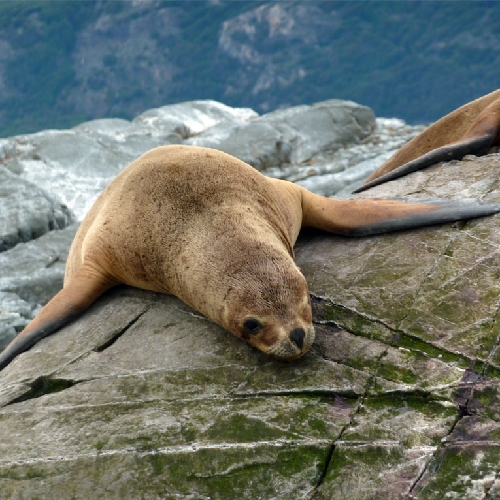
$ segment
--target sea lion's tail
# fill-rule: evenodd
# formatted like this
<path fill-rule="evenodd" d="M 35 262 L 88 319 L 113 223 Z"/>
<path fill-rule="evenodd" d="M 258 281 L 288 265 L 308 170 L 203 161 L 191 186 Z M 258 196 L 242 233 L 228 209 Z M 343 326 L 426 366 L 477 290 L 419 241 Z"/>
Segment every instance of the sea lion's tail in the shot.
<path fill-rule="evenodd" d="M 441 199 L 421 199 L 407 200 L 397 199 L 393 200 L 385 199 L 335 200 L 316 195 L 304 189 L 302 198 L 303 212 L 302 227 L 313 227 L 338 234 L 358 237 L 409 229 L 417 227 L 440 224 L 490 215 L 500 212 L 500 203 L 487 203 L 472 199 L 455 200 Z"/>
<path fill-rule="evenodd" d="M 89 307 L 95 300 L 107 290 L 117 283 L 113 280 L 96 271 L 92 266 L 83 264 L 67 284 L 41 311 L 26 327 L 0 354 L 0 370 L 9 364 L 15 357 L 31 348 L 37 342 L 55 332 L 73 320 Z"/>

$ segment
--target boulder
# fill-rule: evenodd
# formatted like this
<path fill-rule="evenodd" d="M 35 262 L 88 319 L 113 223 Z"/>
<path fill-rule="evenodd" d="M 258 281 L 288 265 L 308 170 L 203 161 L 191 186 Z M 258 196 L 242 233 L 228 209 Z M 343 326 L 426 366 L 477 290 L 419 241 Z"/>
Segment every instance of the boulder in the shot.
<path fill-rule="evenodd" d="M 354 240 L 314 231 L 304 232 L 296 246 L 296 258 L 309 283 L 318 338 L 312 350 L 300 360 L 287 364 L 267 357 L 226 332 L 173 297 L 124 287 L 111 290 L 73 323 L 40 342 L 0 372 L 0 489 L 3 498 L 133 498 L 196 499 L 366 499 L 497 498 L 500 493 L 499 461 L 500 411 L 500 350 L 497 328 L 500 298 L 500 215 L 470 221 Z M 444 163 L 370 190 L 362 196 L 473 197 L 500 202 L 500 155 Z"/>
<path fill-rule="evenodd" d="M 234 127 L 257 115 L 252 110 L 229 107 L 215 101 L 192 101 L 150 110 L 129 121 L 122 119 L 101 119 L 83 123 L 69 130 L 50 130 L 0 140 L 0 160 L 3 166 L 12 173 L 54 194 L 62 204 L 72 207 L 77 219 L 81 220 L 104 187 L 127 165 L 150 149 L 167 144 L 181 143 L 193 134 L 198 134 L 217 125 L 224 127 L 230 124 Z"/>
<path fill-rule="evenodd" d="M 2 208 L 0 212 L 0 252 L 7 250 L 21 242 L 25 242 L 39 237 L 48 232 L 55 229 L 61 229 L 68 225 L 73 220 L 73 216 L 68 208 L 55 199 L 44 190 L 12 173 L 4 167 L 0 166 L 0 203 Z"/>
<path fill-rule="evenodd" d="M 159 132 L 168 133 L 176 133 L 185 139 L 192 136 L 195 136 L 209 129 L 222 123 L 233 122 L 243 123 L 249 119 L 258 116 L 256 112 L 248 108 L 233 108 L 212 100 L 197 100 L 151 109 L 139 115 L 134 119 L 134 123 L 144 125 Z"/>
<path fill-rule="evenodd" d="M 78 220 L 82 219 L 104 187 L 126 166 L 147 151 L 160 145 L 180 143 L 216 148 L 228 152 L 261 170 L 272 168 L 279 170 L 269 174 L 286 178 L 290 166 L 302 172 L 308 169 L 312 161 L 348 146 L 356 145 L 371 135 L 376 126 L 374 114 L 369 108 L 348 101 L 332 100 L 321 102 L 311 106 L 299 106 L 275 111 L 259 117 L 254 111 L 244 108 L 232 108 L 216 101 L 207 100 L 181 103 L 148 110 L 131 121 L 120 119 L 102 119 L 86 122 L 69 130 L 50 130 L 0 140 L 0 161 L 6 170 L 46 191 L 62 205 L 70 207 Z M 6 210 L 14 215 L 23 208 L 16 205 Z M 364 170 L 353 175 L 355 180 L 366 174 Z M 18 187 L 7 187 L 7 192 L 20 191 Z M 0 238 L 3 230 L 0 220 Z M 25 230 L 25 238 L 30 236 Z"/>
<path fill-rule="evenodd" d="M 36 239 L 25 243 L 20 243 L 16 246 L 0 254 L 0 316 L 0 349 L 4 348 L 29 322 L 48 301 L 62 288 L 67 256 L 71 243 L 78 227 L 77 222 L 61 230 L 51 231 Z"/>
<path fill-rule="evenodd" d="M 231 134 L 219 143 L 217 148 L 235 156 L 261 170 L 286 164 L 301 164 L 311 160 L 317 155 L 334 152 L 342 147 L 360 142 L 375 130 L 375 116 L 371 109 L 352 102 L 333 99 L 315 104 L 311 106 L 302 105 L 275 111 L 254 119 Z"/>

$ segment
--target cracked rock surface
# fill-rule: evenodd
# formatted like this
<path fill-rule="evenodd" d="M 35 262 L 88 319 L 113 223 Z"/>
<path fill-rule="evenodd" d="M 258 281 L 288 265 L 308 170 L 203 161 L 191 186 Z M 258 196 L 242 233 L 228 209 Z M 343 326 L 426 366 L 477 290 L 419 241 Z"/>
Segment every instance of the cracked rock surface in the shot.
<path fill-rule="evenodd" d="M 36 345 L 0 372 L 0 495 L 1 499 L 54 498 L 237 499 L 449 499 L 492 500 L 500 497 L 500 349 L 498 319 L 500 300 L 500 219 L 499 215 L 472 221 L 360 239 L 349 239 L 311 231 L 302 235 L 296 246 L 296 259 L 309 283 L 318 338 L 311 352 L 295 363 L 278 362 L 244 344 L 173 297 L 122 287 L 110 291 L 79 319 Z M 496 154 L 442 164 L 370 190 L 365 196 L 388 197 L 473 197 L 500 202 L 500 156 Z"/>

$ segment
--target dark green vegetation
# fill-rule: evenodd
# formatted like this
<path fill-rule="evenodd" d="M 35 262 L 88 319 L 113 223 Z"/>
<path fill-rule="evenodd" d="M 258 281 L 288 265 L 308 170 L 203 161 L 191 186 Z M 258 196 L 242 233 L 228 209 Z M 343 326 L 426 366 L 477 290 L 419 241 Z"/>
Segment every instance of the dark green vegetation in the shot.
<path fill-rule="evenodd" d="M 22 1 L 0 2 L 0 137 L 50 128 L 70 127 L 84 120 L 101 117 L 132 117 L 149 108 L 192 99 L 216 99 L 232 106 L 248 106 L 262 113 L 280 107 L 335 98 L 350 99 L 372 107 L 378 116 L 398 116 L 412 123 L 430 122 L 468 101 L 498 88 L 500 80 L 500 2 L 436 2 L 432 1 L 378 2 L 318 1 L 286 2 L 238 1 L 213 2 L 192 1 L 119 2 L 95 1 Z"/>

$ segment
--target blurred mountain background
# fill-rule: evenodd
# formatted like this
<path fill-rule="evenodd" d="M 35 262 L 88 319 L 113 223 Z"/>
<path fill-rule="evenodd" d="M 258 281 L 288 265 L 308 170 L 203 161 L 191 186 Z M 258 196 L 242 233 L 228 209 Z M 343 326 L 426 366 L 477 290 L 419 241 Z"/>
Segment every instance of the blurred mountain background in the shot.
<path fill-rule="evenodd" d="M 500 81 L 500 2 L 490 1 L 437 2 L 433 1 L 332 1 L 272 2 L 266 1 L 55 1 L 0 1 L 0 137 L 52 128 L 67 128 L 89 119 L 108 117 L 130 118 L 149 108 L 195 99 L 215 99 L 231 106 L 250 107 L 261 113 L 296 104 L 307 104 L 331 98 L 349 99 L 371 107 L 378 116 L 402 118 L 410 123 L 429 123 L 466 102 L 498 88 Z"/>

